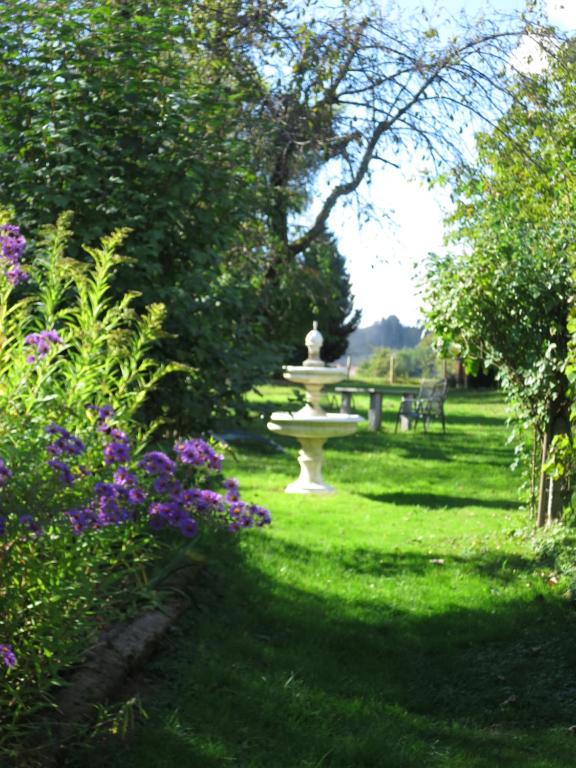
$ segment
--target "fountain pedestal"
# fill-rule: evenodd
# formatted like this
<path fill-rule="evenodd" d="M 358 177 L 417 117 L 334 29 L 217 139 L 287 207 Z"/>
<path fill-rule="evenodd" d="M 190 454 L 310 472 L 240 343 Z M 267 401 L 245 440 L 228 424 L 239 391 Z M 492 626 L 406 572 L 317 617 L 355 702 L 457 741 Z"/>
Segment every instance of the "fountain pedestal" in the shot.
<path fill-rule="evenodd" d="M 347 377 L 347 369 L 342 367 L 328 367 L 320 359 L 319 354 L 323 339 L 314 322 L 314 329 L 305 337 L 310 357 L 300 366 L 285 366 L 283 376 L 290 381 L 301 384 L 306 388 L 306 405 L 296 413 L 282 412 L 271 413 L 268 429 L 297 439 L 302 447 L 298 456 L 301 471 L 298 479 L 288 485 L 285 491 L 289 493 L 308 494 L 327 494 L 336 492 L 333 487 L 324 482 L 322 477 L 323 447 L 327 439 L 351 434 L 357 430 L 359 423 L 364 420 L 356 414 L 326 413 L 320 403 L 320 392 L 325 385 L 339 382 Z"/>
<path fill-rule="evenodd" d="M 289 484 L 284 491 L 287 493 L 298 493 L 302 494 L 321 493 L 328 494 L 336 491 L 333 487 L 325 483 L 322 477 L 323 449 L 326 439 L 312 438 L 298 438 L 301 446 L 298 456 L 298 460 L 300 467 L 300 474 L 297 480 Z"/>

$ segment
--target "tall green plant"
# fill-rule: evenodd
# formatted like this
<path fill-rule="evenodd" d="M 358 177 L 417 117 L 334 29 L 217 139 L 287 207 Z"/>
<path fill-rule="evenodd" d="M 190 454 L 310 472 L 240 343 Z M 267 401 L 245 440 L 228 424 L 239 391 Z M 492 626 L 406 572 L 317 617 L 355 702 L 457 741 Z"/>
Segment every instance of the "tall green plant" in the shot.
<path fill-rule="evenodd" d="M 183 364 L 155 362 L 150 355 L 153 346 L 163 334 L 162 327 L 166 312 L 162 304 L 152 304 L 141 314 L 136 313 L 133 304 L 137 294 L 129 292 L 116 301 L 112 290 L 112 284 L 118 268 L 127 260 L 117 252 L 128 234 L 127 230 L 119 230 L 103 238 L 99 247 L 84 247 L 88 262 L 67 257 L 66 252 L 72 233 L 70 229 L 71 214 L 62 214 L 55 226 L 45 226 L 34 248 L 32 261 L 28 267 L 30 282 L 24 296 L 14 298 L 15 289 L 5 278 L 0 285 L 0 326 L 2 330 L 2 343 L 0 347 L 0 406 L 2 413 L 30 419 L 57 420 L 63 418 L 74 427 L 84 422 L 86 406 L 110 404 L 123 422 L 133 423 L 138 411 L 150 393 L 167 374 L 184 369 Z M 31 355 L 34 344 L 25 342 L 30 337 L 46 331 L 56 332 L 60 340 L 51 344 L 44 355 Z"/>
<path fill-rule="evenodd" d="M 555 436 L 570 433 L 570 398 L 565 368 L 569 339 L 567 323 L 574 296 L 573 268 L 576 238 L 574 201 L 573 122 L 576 109 L 573 93 L 574 71 L 574 46 L 567 45 L 545 73 L 524 78 L 518 83 L 514 103 L 494 132 L 477 137 L 478 158 L 474 166 L 458 168 L 453 177 L 456 206 L 450 221 L 450 242 L 460 247 L 448 255 L 430 257 L 425 294 L 429 327 L 447 343 L 457 343 L 469 366 L 492 365 L 497 369 L 497 376 L 514 409 L 520 433 L 535 432 L 541 455 L 539 482 L 531 483 L 538 492 L 538 524 L 557 518 L 568 500 L 568 486 L 565 482 L 553 483 L 544 471 L 551 458 Z"/>

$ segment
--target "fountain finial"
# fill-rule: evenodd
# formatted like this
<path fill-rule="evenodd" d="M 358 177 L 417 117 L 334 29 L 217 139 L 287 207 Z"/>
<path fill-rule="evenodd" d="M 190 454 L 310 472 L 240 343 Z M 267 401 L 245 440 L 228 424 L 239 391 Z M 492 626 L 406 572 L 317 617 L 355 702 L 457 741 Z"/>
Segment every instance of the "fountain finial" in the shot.
<path fill-rule="evenodd" d="M 308 349 L 308 358 L 303 362 L 303 366 L 310 367 L 324 367 L 325 363 L 320 359 L 320 352 L 324 340 L 322 335 L 318 330 L 318 322 L 313 320 L 313 329 L 309 331 L 305 338 L 305 344 Z"/>

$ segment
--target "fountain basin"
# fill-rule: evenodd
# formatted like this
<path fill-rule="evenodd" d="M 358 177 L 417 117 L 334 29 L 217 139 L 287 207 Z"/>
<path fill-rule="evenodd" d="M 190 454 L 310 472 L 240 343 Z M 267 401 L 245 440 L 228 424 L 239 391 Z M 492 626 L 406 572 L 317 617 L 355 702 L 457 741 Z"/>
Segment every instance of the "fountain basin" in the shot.
<path fill-rule="evenodd" d="M 301 415 L 301 413 L 273 412 L 267 425 L 268 429 L 290 437 L 301 438 L 322 438 L 324 442 L 326 439 L 353 434 L 363 420 L 359 415 L 352 414 L 330 413 L 323 415 Z"/>
<path fill-rule="evenodd" d="M 298 456 L 300 476 L 286 487 L 285 492 L 296 494 L 333 494 L 336 490 L 324 481 L 322 476 L 323 446 L 327 439 L 345 436 L 353 434 L 363 420 L 360 416 L 353 414 L 327 413 L 322 415 L 280 412 L 273 412 L 267 425 L 271 431 L 298 439 L 301 447 Z"/>
<path fill-rule="evenodd" d="M 283 366 L 283 377 L 292 382 L 305 385 L 319 385 L 324 386 L 338 383 L 347 377 L 347 370 L 342 367 L 323 367 Z"/>

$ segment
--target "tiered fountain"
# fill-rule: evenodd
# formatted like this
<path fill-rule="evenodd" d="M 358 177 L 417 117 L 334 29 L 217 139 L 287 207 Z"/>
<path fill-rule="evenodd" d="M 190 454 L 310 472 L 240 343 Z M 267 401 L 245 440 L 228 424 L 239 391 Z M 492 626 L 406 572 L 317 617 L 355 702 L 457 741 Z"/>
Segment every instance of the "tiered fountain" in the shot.
<path fill-rule="evenodd" d="M 285 489 L 286 493 L 321 494 L 333 493 L 335 489 L 324 482 L 322 477 L 323 447 L 327 439 L 349 435 L 354 433 L 363 419 L 356 414 L 328 413 L 320 405 L 320 393 L 324 386 L 337 383 L 347 377 L 347 368 L 327 366 L 320 358 L 320 352 L 323 342 L 323 338 L 314 321 L 313 328 L 306 336 L 305 343 L 308 349 L 308 357 L 301 366 L 284 366 L 283 375 L 287 380 L 304 386 L 306 390 L 306 404 L 298 412 L 272 412 L 268 426 L 270 430 L 297 439 L 301 446 L 298 458 L 300 466 L 300 476 Z"/>

